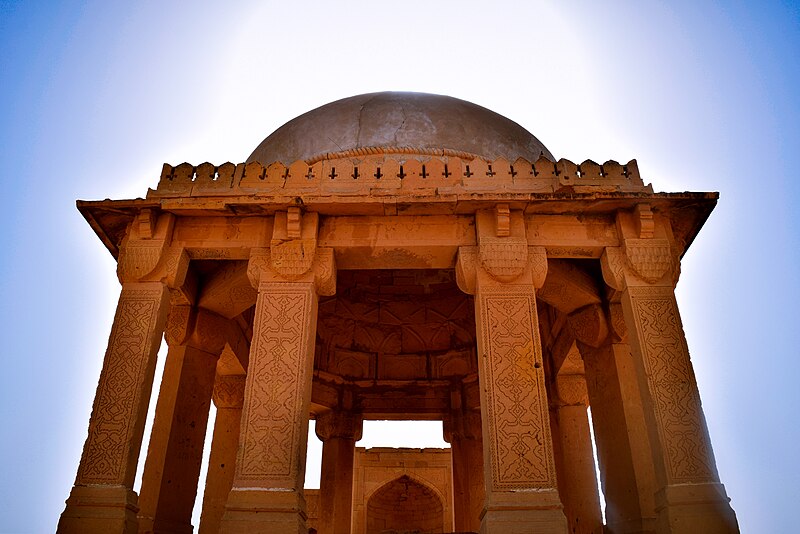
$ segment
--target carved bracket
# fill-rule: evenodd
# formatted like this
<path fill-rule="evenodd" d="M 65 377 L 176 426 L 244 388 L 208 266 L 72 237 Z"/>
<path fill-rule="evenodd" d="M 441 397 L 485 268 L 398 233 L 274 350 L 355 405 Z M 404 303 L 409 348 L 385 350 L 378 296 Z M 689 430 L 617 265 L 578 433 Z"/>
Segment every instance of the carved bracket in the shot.
<path fill-rule="evenodd" d="M 334 250 L 330 248 L 317 248 L 313 256 L 314 260 L 307 270 L 301 275 L 293 275 L 287 276 L 275 267 L 271 249 L 263 248 L 256 248 L 251 250 L 251 254 L 247 269 L 247 275 L 253 287 L 258 288 L 261 280 L 282 281 L 289 281 L 296 280 L 301 277 L 313 277 L 317 293 L 323 296 L 331 296 L 335 294 L 336 288 L 336 267 Z"/>
<path fill-rule="evenodd" d="M 214 404 L 218 409 L 223 408 L 241 409 L 243 405 L 246 375 L 216 375 L 212 397 Z"/>
<path fill-rule="evenodd" d="M 502 282 L 511 282 L 517 278 L 523 273 L 528 260 L 528 245 L 526 239 L 521 237 L 494 237 L 487 236 L 481 238 L 478 250 L 478 255 L 482 268 L 493 278 Z"/>
<path fill-rule="evenodd" d="M 598 347 L 606 341 L 609 333 L 608 323 L 606 319 L 605 314 L 601 306 L 597 305 L 590 305 L 577 310 L 569 315 L 569 323 L 577 340 L 593 347 Z"/>
<path fill-rule="evenodd" d="M 576 374 L 567 374 L 565 375 L 558 375 L 556 379 L 556 388 L 560 401 L 567 406 L 588 406 L 588 394 L 586 381 L 584 375 Z"/>
<path fill-rule="evenodd" d="M 317 247 L 318 223 L 318 214 L 312 213 L 303 215 L 298 207 L 294 207 L 285 212 L 276 212 L 273 230 L 273 236 L 270 244 L 271 264 L 273 270 L 289 280 L 296 279 L 308 272 L 312 268 Z"/>
<path fill-rule="evenodd" d="M 625 239 L 624 248 L 618 247 L 607 247 L 601 257 L 601 267 L 605 282 L 614 289 L 622 291 L 627 287 L 627 270 L 631 271 L 633 275 L 648 283 L 656 283 L 668 274 L 673 284 L 677 279 L 679 268 L 678 261 L 674 256 L 668 239 L 652 238 L 646 239 Z"/>
<path fill-rule="evenodd" d="M 323 413 L 317 416 L 315 426 L 315 431 L 320 440 L 324 441 L 334 438 L 354 439 L 356 441 L 360 440 L 362 436 L 363 424 L 363 418 L 360 414 L 349 411 L 332 410 Z"/>

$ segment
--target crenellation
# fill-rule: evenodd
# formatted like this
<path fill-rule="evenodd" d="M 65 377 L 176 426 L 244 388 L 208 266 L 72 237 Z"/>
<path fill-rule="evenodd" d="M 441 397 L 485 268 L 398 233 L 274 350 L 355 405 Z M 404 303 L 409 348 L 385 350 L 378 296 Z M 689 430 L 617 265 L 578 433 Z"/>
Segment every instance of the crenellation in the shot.
<path fill-rule="evenodd" d="M 206 162 L 195 167 L 187 162 L 174 167 L 164 163 L 157 190 L 150 190 L 150 196 L 165 197 L 188 193 L 192 196 L 225 195 L 260 193 L 306 194 L 325 196 L 362 196 L 411 195 L 415 197 L 430 197 L 442 194 L 469 194 L 477 192 L 551 193 L 564 186 L 582 186 L 581 191 L 591 192 L 595 188 L 602 191 L 634 191 L 646 189 L 641 181 L 635 159 L 623 166 L 612 160 L 600 165 L 589 159 L 578 165 L 564 158 L 554 162 L 542 156 L 533 163 L 519 157 L 512 163 L 502 156 L 493 160 L 439 155 L 368 153 L 357 157 L 322 158 L 310 164 L 303 160 L 296 160 L 287 167 L 278 161 L 265 165 L 258 162 L 234 164 L 228 162 L 218 166 Z"/>

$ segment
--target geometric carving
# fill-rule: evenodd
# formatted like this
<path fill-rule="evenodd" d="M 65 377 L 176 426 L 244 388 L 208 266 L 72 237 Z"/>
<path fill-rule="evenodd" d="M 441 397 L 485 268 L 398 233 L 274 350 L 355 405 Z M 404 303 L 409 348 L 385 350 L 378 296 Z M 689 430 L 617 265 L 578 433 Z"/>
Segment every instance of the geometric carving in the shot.
<path fill-rule="evenodd" d="M 142 424 L 145 410 L 141 410 L 142 398 L 150 396 L 144 387 L 152 379 L 153 363 L 161 336 L 159 328 L 163 327 L 163 313 L 167 300 L 167 291 L 160 283 L 150 284 L 125 284 L 122 290 L 110 336 L 91 416 L 88 436 L 85 444 L 77 477 L 77 484 L 107 484 L 132 486 L 143 426 L 138 429 L 137 421 Z"/>
<path fill-rule="evenodd" d="M 300 276 L 309 271 L 313 262 L 316 249 L 316 240 L 295 240 L 274 244 L 270 247 L 271 261 L 271 266 L 275 271 L 288 279 L 295 279 Z"/>
<path fill-rule="evenodd" d="M 710 447 L 695 378 L 673 291 L 670 287 L 630 287 L 629 294 L 639 343 L 656 418 L 659 438 L 664 449 L 668 484 L 714 482 L 718 480 Z"/>
<path fill-rule="evenodd" d="M 559 399 L 563 405 L 570 406 L 584 406 L 588 405 L 588 394 L 586 381 L 584 375 L 578 374 L 559 374 L 556 379 L 556 387 Z"/>
<path fill-rule="evenodd" d="M 624 290 L 626 286 L 625 275 L 625 258 L 624 253 L 620 247 L 606 247 L 601 256 L 601 267 L 603 278 L 607 285 L 614 289 L 620 291 Z"/>
<path fill-rule="evenodd" d="M 268 486 L 298 490 L 298 476 L 305 459 L 300 450 L 306 438 L 302 435 L 308 413 L 304 400 L 311 377 L 310 365 L 313 361 L 313 335 L 316 318 L 316 298 L 312 283 L 279 283 L 261 282 L 256 307 L 242 419 L 242 441 L 239 451 L 236 470 L 237 487 Z"/>
<path fill-rule="evenodd" d="M 655 283 L 671 270 L 674 262 L 668 239 L 625 239 L 625 247 L 628 263 L 635 273 L 648 283 Z"/>
<path fill-rule="evenodd" d="M 216 375 L 212 398 L 215 406 L 219 409 L 229 408 L 236 409 L 241 409 L 243 405 L 246 375 Z"/>
<path fill-rule="evenodd" d="M 583 343 L 587 344 L 594 347 L 599 347 L 606 339 L 608 335 L 608 325 L 605 315 L 601 306 L 597 305 L 590 305 L 575 311 L 569 315 L 569 323 L 576 338 Z"/>
<path fill-rule="evenodd" d="M 496 280 L 504 282 L 511 282 L 522 274 L 528 261 L 528 248 L 527 239 L 520 237 L 505 237 L 481 236 L 479 247 L 479 259 L 486 272 Z"/>
<path fill-rule="evenodd" d="M 117 269 L 118 278 L 122 282 L 139 280 L 154 270 L 160 261 L 162 253 L 165 248 L 165 242 L 161 240 L 146 241 L 128 240 L 125 244 L 120 247 Z"/>
<path fill-rule="evenodd" d="M 489 426 L 489 441 L 488 445 L 491 462 L 491 488 L 499 490 L 554 488 L 556 484 L 548 414 L 548 407 L 534 292 L 530 284 L 479 289 L 477 310 L 480 330 L 479 341 L 481 394 L 486 398 L 482 405 L 483 415 Z"/>
<path fill-rule="evenodd" d="M 534 288 L 541 288 L 544 284 L 548 270 L 548 263 L 546 249 L 545 247 L 537 246 L 530 246 L 528 249 L 528 263 L 531 267 L 531 271 Z"/>

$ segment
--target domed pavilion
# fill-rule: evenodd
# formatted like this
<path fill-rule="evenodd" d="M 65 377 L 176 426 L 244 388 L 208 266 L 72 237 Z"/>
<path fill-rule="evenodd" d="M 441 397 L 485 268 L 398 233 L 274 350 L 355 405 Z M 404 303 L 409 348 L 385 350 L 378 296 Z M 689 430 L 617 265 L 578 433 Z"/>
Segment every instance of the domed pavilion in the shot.
<path fill-rule="evenodd" d="M 121 291 L 77 476 L 58 526 L 60 533 L 190 533 L 204 447 L 210 448 L 199 533 L 371 534 L 404 532 L 559 533 L 738 533 L 736 518 L 718 474 L 674 294 L 681 259 L 716 204 L 716 192 L 657 193 L 641 179 L 637 163 L 557 160 L 540 141 L 520 125 L 483 107 L 447 96 L 388 92 L 360 95 L 333 102 L 291 120 L 263 140 L 244 163 L 164 165 L 156 188 L 143 199 L 78 201 L 78 208 L 117 262 Z M 450 450 L 356 449 L 364 420 L 441 420 Z M 320 491 L 303 490 L 309 419 L 324 445 Z M 146 458 L 139 459 L 158 350 L 163 337 L 168 346 Z M 212 442 L 204 443 L 212 402 L 216 408 Z M 140 496 L 133 490 L 137 467 L 144 469 Z"/>

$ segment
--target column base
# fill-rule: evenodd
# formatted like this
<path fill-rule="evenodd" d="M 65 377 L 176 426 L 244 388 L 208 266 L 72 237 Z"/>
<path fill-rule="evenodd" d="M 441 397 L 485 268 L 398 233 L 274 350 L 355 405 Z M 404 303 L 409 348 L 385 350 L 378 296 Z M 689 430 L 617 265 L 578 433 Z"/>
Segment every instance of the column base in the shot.
<path fill-rule="evenodd" d="M 681 484 L 667 486 L 656 493 L 657 532 L 675 534 L 683 533 L 726 534 L 739 532 L 738 522 L 731 506 L 723 485 L 718 483 L 706 483 L 704 484 Z"/>
<path fill-rule="evenodd" d="M 542 534 L 566 534 L 568 530 L 567 522 L 558 493 L 554 490 L 537 491 L 524 491 L 495 493 L 487 497 L 481 521 L 480 534 L 517 534 L 523 532 L 534 532 Z"/>
<path fill-rule="evenodd" d="M 66 507 L 60 518 L 57 529 L 57 534 L 137 534 L 138 530 L 137 512 L 139 511 L 137 494 L 129 488 L 122 486 L 98 485 L 96 486 L 74 486 L 69 497 L 66 502 Z"/>
<path fill-rule="evenodd" d="M 248 534 L 252 533 L 275 534 L 307 534 L 306 519 L 306 504 L 302 494 L 295 491 L 281 491 L 256 489 L 248 490 L 233 489 L 229 495 L 220 527 L 220 534 Z"/>

